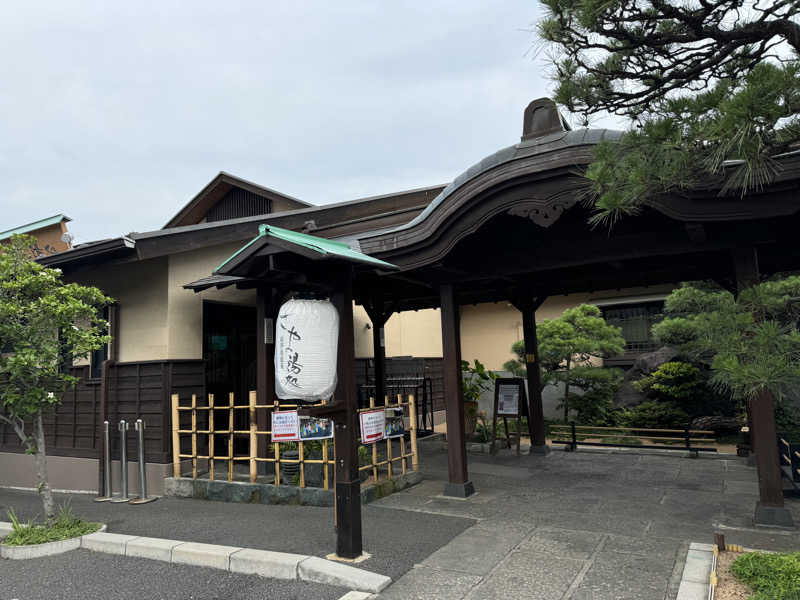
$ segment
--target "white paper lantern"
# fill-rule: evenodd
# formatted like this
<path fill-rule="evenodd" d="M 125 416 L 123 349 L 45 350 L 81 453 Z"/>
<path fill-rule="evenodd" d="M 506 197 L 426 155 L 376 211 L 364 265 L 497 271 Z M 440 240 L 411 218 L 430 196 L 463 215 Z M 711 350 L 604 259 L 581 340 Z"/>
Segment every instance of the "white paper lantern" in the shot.
<path fill-rule="evenodd" d="M 336 386 L 336 377 L 339 323 L 339 317 L 335 308 L 329 301 L 293 299 L 281 305 L 276 323 L 275 368 L 276 395 L 281 399 L 297 399 L 307 401 L 317 401 L 330 398 Z"/>

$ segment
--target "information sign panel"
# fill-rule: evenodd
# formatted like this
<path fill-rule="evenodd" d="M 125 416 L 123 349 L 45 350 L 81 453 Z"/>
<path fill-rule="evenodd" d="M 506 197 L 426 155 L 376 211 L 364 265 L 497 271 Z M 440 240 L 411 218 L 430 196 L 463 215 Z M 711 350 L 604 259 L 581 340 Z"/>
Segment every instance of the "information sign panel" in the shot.
<path fill-rule="evenodd" d="M 402 408 L 385 408 L 385 432 L 384 437 L 388 439 L 403 437 L 405 432 L 403 410 Z"/>
<path fill-rule="evenodd" d="M 334 434 L 334 427 L 332 419 L 307 416 L 301 416 L 299 419 L 299 441 L 305 441 L 327 439 L 333 438 Z"/>
<path fill-rule="evenodd" d="M 498 398 L 497 415 L 515 416 L 519 416 L 519 405 L 520 389 L 519 384 L 502 384 L 498 385 Z"/>
<path fill-rule="evenodd" d="M 385 435 L 385 425 L 386 421 L 384 408 L 370 410 L 359 413 L 361 432 L 361 443 L 367 445 L 382 440 Z"/>
<path fill-rule="evenodd" d="M 272 413 L 272 435 L 271 433 L 272 442 L 280 442 L 299 441 L 299 420 L 297 411 L 276 411 Z"/>

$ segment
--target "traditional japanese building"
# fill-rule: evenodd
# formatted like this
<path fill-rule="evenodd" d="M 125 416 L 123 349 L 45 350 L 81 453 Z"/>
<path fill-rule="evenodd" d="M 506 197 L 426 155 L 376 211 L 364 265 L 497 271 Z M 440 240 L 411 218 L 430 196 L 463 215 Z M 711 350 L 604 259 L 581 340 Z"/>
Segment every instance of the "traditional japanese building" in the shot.
<path fill-rule="evenodd" d="M 800 154 L 781 158 L 785 167 L 774 184 L 749 197 L 721 197 L 713 187 L 688 196 L 652 199 L 640 215 L 621 222 L 611 232 L 588 226 L 589 211 L 580 201 L 581 171 L 592 159 L 593 146 L 620 134 L 606 130 L 569 130 L 550 101 L 534 101 L 525 112 L 522 141 L 488 156 L 447 184 L 339 203 L 317 206 L 221 172 L 162 228 L 88 243 L 39 259 L 44 264 L 61 268 L 68 280 L 97 286 L 117 301 L 109 310 L 113 342 L 74 369 L 82 381 L 46 422 L 53 488 L 96 490 L 101 421 L 143 418 L 147 423 L 147 453 L 152 489 L 157 493 L 171 461 L 169 395 L 245 394 L 257 389 L 261 405 L 273 394 L 259 376 L 264 367 L 265 326 L 269 304 L 264 280 L 214 272 L 266 225 L 342 242 L 354 250 L 399 266 L 398 272 L 364 271 L 353 281 L 355 354 L 364 370 L 361 383 L 385 379 L 393 363 L 408 365 L 412 357 L 436 383 L 432 393 L 438 409 L 448 408 L 448 430 L 452 432 L 451 483 L 468 494 L 469 481 L 458 435 L 460 396 L 458 360 L 477 358 L 495 370 L 511 357 L 511 344 L 535 334 L 535 319 L 556 317 L 567 307 L 590 301 L 601 307 L 609 320 L 622 326 L 629 348 L 616 362 L 629 365 L 639 353 L 654 349 L 648 332 L 670 290 L 682 280 L 713 279 L 732 289 L 746 277 L 798 268 L 800 257 L 793 241 L 799 210 Z M 13 433 L 0 427 L 0 485 L 33 486 L 33 472 Z M 385 370 L 378 359 L 383 352 L 390 359 Z M 542 397 L 534 398 L 541 418 Z"/>

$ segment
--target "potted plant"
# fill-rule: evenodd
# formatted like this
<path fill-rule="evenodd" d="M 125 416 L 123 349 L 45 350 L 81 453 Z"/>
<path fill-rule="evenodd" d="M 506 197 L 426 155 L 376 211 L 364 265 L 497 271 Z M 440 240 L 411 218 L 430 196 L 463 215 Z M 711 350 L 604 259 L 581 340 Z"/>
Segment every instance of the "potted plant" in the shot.
<path fill-rule="evenodd" d="M 487 370 L 483 364 L 475 358 L 473 366 L 467 361 L 462 361 L 462 383 L 464 403 L 465 433 L 470 436 L 475 432 L 478 415 L 478 402 L 483 392 L 492 389 L 493 383 L 497 376 L 492 372 Z"/>

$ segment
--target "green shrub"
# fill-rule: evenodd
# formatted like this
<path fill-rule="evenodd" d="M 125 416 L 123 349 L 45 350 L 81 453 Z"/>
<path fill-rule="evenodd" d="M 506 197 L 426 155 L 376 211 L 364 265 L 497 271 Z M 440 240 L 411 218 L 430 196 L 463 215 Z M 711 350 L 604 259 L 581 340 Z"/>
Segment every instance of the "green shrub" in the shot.
<path fill-rule="evenodd" d="M 83 521 L 75 515 L 70 506 L 66 505 L 61 507 L 57 517 L 51 522 L 43 524 L 37 524 L 32 521 L 24 523 L 20 522 L 12 508 L 8 511 L 8 515 L 12 525 L 12 533 L 3 539 L 3 544 L 15 546 L 30 545 L 63 540 L 93 533 L 99 529 L 100 524 Z"/>
<path fill-rule="evenodd" d="M 673 361 L 663 364 L 651 374 L 635 382 L 634 387 L 645 393 L 654 400 L 672 402 L 692 417 L 710 415 L 733 416 L 736 412 L 737 404 L 728 393 L 715 391 L 708 384 L 709 372 L 687 362 Z"/>
<path fill-rule="evenodd" d="M 621 425 L 626 427 L 645 428 L 680 429 L 685 428 L 689 420 L 687 413 L 672 403 L 668 402 L 648 401 L 629 409 L 622 409 L 619 419 Z"/>
<path fill-rule="evenodd" d="M 643 378 L 634 384 L 640 391 L 647 392 L 651 391 L 666 399 L 672 400 L 687 399 L 696 394 L 699 387 L 704 385 L 698 368 L 686 362 L 673 361 L 664 363 L 657 368 L 652 374 Z"/>
<path fill-rule="evenodd" d="M 752 587 L 755 593 L 750 600 L 800 600 L 800 552 L 777 554 L 758 553 L 754 552 L 744 554 L 735 560 L 730 568 L 736 578 Z"/>
<path fill-rule="evenodd" d="M 366 447 L 367 446 L 359 446 L 358 451 L 359 465 L 363 466 L 371 463 L 372 455 L 371 450 Z"/>
<path fill-rule="evenodd" d="M 623 378 L 623 374 L 620 369 L 583 366 L 572 368 L 570 375 L 572 384 L 583 392 L 569 395 L 569 407 L 575 414 L 576 423 L 582 425 L 607 426 L 615 426 L 618 419 L 618 412 L 613 403 L 614 398 Z M 563 409 L 563 404 L 558 406 Z"/>

